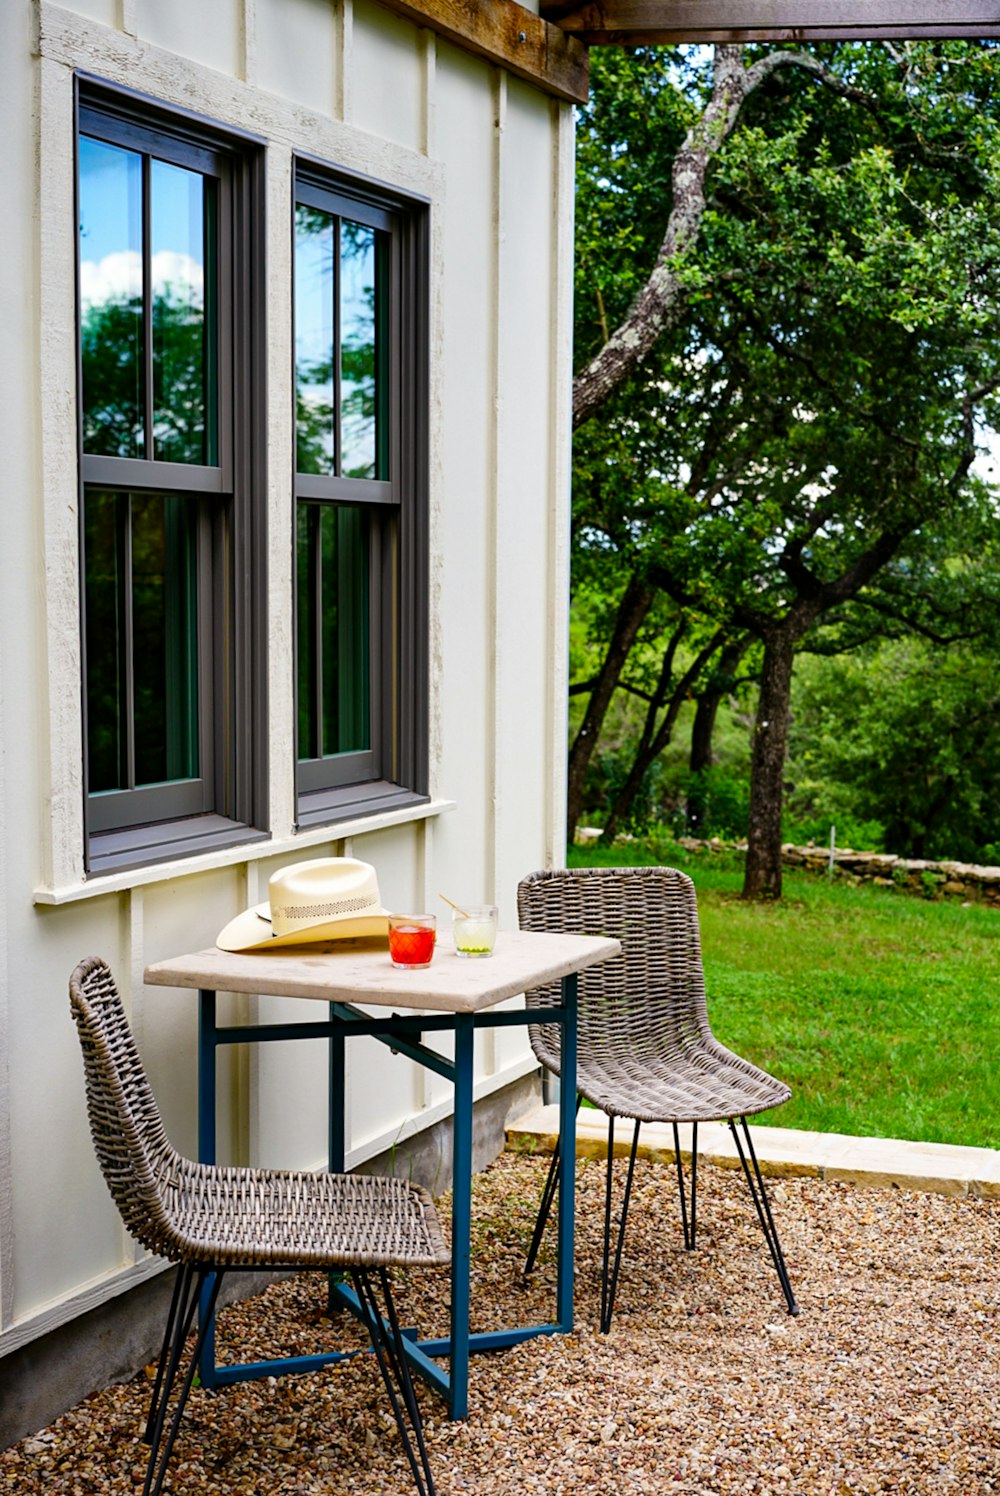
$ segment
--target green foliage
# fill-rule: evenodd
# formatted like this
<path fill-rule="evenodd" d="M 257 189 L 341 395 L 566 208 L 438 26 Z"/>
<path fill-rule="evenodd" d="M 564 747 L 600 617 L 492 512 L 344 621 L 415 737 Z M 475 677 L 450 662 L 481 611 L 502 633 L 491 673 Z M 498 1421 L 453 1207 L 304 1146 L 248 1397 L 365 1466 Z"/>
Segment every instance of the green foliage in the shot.
<path fill-rule="evenodd" d="M 577 180 L 575 222 L 576 246 L 576 362 L 579 367 L 606 342 L 654 264 L 672 203 L 671 176 L 674 155 L 699 107 L 697 72 L 684 65 L 679 48 L 597 49 L 591 53 L 589 102 L 578 111 L 576 136 Z"/>
<path fill-rule="evenodd" d="M 869 819 L 883 827 L 882 845 L 900 856 L 987 861 L 1000 837 L 1000 697 L 994 657 L 955 647 L 946 649 L 911 640 L 885 642 L 878 650 L 825 661 L 800 661 L 789 773 L 795 785 L 790 802 L 799 815 L 823 813 L 841 828 L 850 816 Z"/>
<path fill-rule="evenodd" d="M 830 651 L 855 648 L 881 636 L 997 637 L 1000 608 L 996 490 L 970 472 L 975 448 L 998 423 L 1000 278 L 1000 51 L 990 43 L 949 43 L 882 47 L 852 44 L 815 48 L 839 86 L 829 88 L 802 69 L 782 68 L 752 95 L 710 174 L 708 206 L 695 247 L 672 267 L 687 291 L 687 314 L 661 340 L 642 368 L 577 432 L 574 449 L 574 588 L 605 596 L 604 627 L 633 572 L 653 581 L 674 604 L 657 612 L 664 636 L 683 617 L 692 635 L 754 633 L 761 641 L 782 630 L 797 644 Z M 594 90 L 580 124 L 576 359 L 587 359 L 621 318 L 654 262 L 671 203 L 670 174 L 678 143 L 706 96 L 704 66 L 674 48 L 595 56 Z M 884 845 L 895 851 L 925 849 L 958 830 L 960 816 L 919 809 L 916 781 L 890 805 L 864 779 L 861 745 L 851 761 L 821 775 L 815 761 L 795 763 L 792 825 Z M 941 765 L 934 785 L 956 778 L 944 799 L 974 815 L 951 854 L 998 844 L 997 830 L 972 793 L 989 775 Z M 634 824 L 671 810 L 675 779 L 666 795 L 647 774 Z M 618 739 L 605 781 L 622 783 L 623 742 Z M 646 633 L 642 668 L 655 665 L 655 641 Z M 876 756 L 883 776 L 899 768 L 887 750 Z"/>
<path fill-rule="evenodd" d="M 706 769 L 685 774 L 682 781 L 684 805 L 696 797 L 701 813 L 700 825 L 689 827 L 683 809 L 674 816 L 672 823 L 677 831 L 704 838 L 715 836 L 727 839 L 737 839 L 745 836 L 749 806 L 749 775 L 745 765 L 740 769 L 723 765 L 713 765 Z"/>
<path fill-rule="evenodd" d="M 782 903 L 746 903 L 737 898 L 743 872 L 737 858 L 690 855 L 674 843 L 661 839 L 612 849 L 571 848 L 570 865 L 631 865 L 665 863 L 689 872 L 697 888 L 710 1018 L 719 1040 L 784 1078 L 794 1091 L 790 1103 L 758 1121 L 778 1126 L 989 1147 L 1000 1147 L 995 1078 L 1000 1061 L 1000 1029 L 994 1020 L 1000 1001 L 1000 910 L 900 897 L 893 892 L 789 873 Z"/>

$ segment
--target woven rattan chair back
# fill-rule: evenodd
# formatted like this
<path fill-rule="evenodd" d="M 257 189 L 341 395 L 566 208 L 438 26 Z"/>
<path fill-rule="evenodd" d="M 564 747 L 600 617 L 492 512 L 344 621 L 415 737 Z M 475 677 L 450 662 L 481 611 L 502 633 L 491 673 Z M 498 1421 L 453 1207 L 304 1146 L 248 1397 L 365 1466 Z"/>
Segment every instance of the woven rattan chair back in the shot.
<path fill-rule="evenodd" d="M 697 1130 L 700 1121 L 728 1120 L 790 1314 L 798 1312 L 746 1119 L 788 1101 L 789 1087 L 720 1044 L 710 1028 L 705 991 L 695 890 L 691 879 L 676 869 L 659 866 L 539 871 L 521 880 L 517 894 L 521 929 L 610 936 L 621 943 L 621 955 L 580 974 L 577 1092 L 609 1116 L 604 1262 L 602 1280 L 601 1329 L 610 1328 L 641 1123 L 672 1123 L 685 1244 L 690 1249 L 695 1243 Z M 615 1252 L 611 1252 L 611 1204 L 615 1117 L 633 1119 L 633 1137 Z M 536 1057 L 549 1070 L 560 1075 L 560 1031 L 557 1025 L 535 1024 L 528 1029 Z M 555 1156 L 545 1187 L 525 1270 L 534 1265 L 555 1189 Z M 685 1196 L 678 1123 L 692 1123 L 690 1205 Z M 526 994 L 528 1009 L 558 1002 L 557 989 L 551 984 Z"/>
<path fill-rule="evenodd" d="M 104 960 L 91 957 L 78 965 L 70 980 L 70 1001 L 83 1052 L 87 1109 L 97 1159 L 109 1189 L 128 1230 L 148 1250 L 176 1261 L 174 1234 L 166 1203 L 177 1182 L 182 1161 L 168 1140 L 113 977 Z"/>
<path fill-rule="evenodd" d="M 388 1266 L 428 1267 L 447 1264 L 450 1257 L 430 1195 L 419 1186 L 399 1179 L 358 1175 L 215 1166 L 185 1158 L 169 1143 L 110 969 L 100 957 L 81 961 L 70 978 L 70 1002 L 83 1053 L 87 1107 L 95 1151 L 108 1187 L 129 1232 L 151 1252 L 180 1264 L 156 1375 L 145 1437 L 151 1445 L 143 1496 L 159 1496 L 222 1280 L 228 1271 L 346 1269 L 356 1286 L 356 1311 L 367 1327 L 419 1494 L 434 1496 L 434 1482 L 387 1273 Z M 185 1340 L 199 1312 L 197 1340 L 183 1379 L 178 1376 Z M 176 1386 L 180 1388 L 168 1430 L 167 1404 Z M 376 1298 L 376 1282 L 389 1319 L 383 1317 Z"/>
<path fill-rule="evenodd" d="M 522 929 L 602 935 L 620 940 L 621 955 L 580 973 L 578 1054 L 582 1064 L 590 1057 L 631 1054 L 640 1068 L 646 1056 L 672 1050 L 683 1052 L 696 1039 L 710 1034 L 703 975 L 694 883 L 683 873 L 667 867 L 545 870 L 525 877 L 518 889 L 519 922 Z M 546 1067 L 559 1073 L 559 1028 L 555 1025 L 532 1025 L 529 1031 L 535 1054 Z M 527 1007 L 546 1006 L 558 1001 L 557 983 L 526 994 Z"/>

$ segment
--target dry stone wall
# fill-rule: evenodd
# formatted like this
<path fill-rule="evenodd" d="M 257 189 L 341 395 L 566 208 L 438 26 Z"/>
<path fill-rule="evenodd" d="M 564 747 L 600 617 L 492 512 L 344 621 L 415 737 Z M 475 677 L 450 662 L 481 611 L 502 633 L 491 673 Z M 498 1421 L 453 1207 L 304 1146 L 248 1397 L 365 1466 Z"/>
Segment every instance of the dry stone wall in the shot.
<path fill-rule="evenodd" d="M 832 854 L 833 875 L 933 898 L 947 897 L 969 902 L 982 902 L 1000 908 L 1000 867 L 968 864 L 947 860 L 938 861 L 902 858 L 895 855 L 835 848 Z M 825 875 L 831 872 L 831 850 L 813 843 L 803 846 L 784 844 L 782 849 L 783 865 Z M 719 838 L 704 840 L 680 837 L 677 844 L 692 852 L 708 855 L 723 853 L 742 853 L 746 851 L 746 841 L 725 841 Z M 579 828 L 576 837 L 578 845 L 596 841 L 601 835 L 600 828 Z M 637 839 L 628 835 L 616 837 L 616 845 L 624 845 Z"/>

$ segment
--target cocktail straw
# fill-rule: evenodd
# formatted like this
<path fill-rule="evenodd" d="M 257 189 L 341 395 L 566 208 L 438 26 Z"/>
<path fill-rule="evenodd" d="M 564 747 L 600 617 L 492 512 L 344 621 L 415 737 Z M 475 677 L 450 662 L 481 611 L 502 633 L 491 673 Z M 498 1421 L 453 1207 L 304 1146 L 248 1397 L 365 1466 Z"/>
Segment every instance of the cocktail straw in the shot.
<path fill-rule="evenodd" d="M 452 900 L 442 893 L 439 893 L 439 897 L 453 909 L 457 913 L 464 918 L 470 918 L 466 911 L 456 904 Z"/>

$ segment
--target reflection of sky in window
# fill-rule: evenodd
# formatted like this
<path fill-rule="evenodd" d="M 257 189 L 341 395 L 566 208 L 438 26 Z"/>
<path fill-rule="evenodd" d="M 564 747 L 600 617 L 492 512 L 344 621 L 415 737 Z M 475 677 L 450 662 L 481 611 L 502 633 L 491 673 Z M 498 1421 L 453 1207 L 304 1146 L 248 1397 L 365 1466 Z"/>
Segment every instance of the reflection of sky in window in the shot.
<path fill-rule="evenodd" d="M 333 473 L 333 342 L 334 336 L 332 283 L 334 243 L 334 222 L 330 215 L 300 204 L 296 211 L 295 285 L 295 341 L 298 397 L 313 413 L 310 434 L 314 449 L 309 459 L 300 452 L 300 466 L 327 473 Z"/>
<path fill-rule="evenodd" d="M 141 155 L 124 148 L 83 136 L 80 141 L 80 215 L 81 297 L 84 308 L 142 294 L 142 184 Z M 154 292 L 162 292 L 168 284 L 177 298 L 201 306 L 203 282 L 203 179 L 199 174 L 156 159 L 152 163 L 152 276 Z"/>
<path fill-rule="evenodd" d="M 311 227 L 307 232 L 303 227 L 305 221 L 315 226 L 324 216 L 313 210 L 299 208 L 297 215 L 300 231 L 297 236 L 295 270 L 296 349 L 299 360 L 309 363 L 329 360 L 332 356 L 333 332 L 332 266 L 333 262 L 333 221 L 328 219 L 322 228 Z"/>

